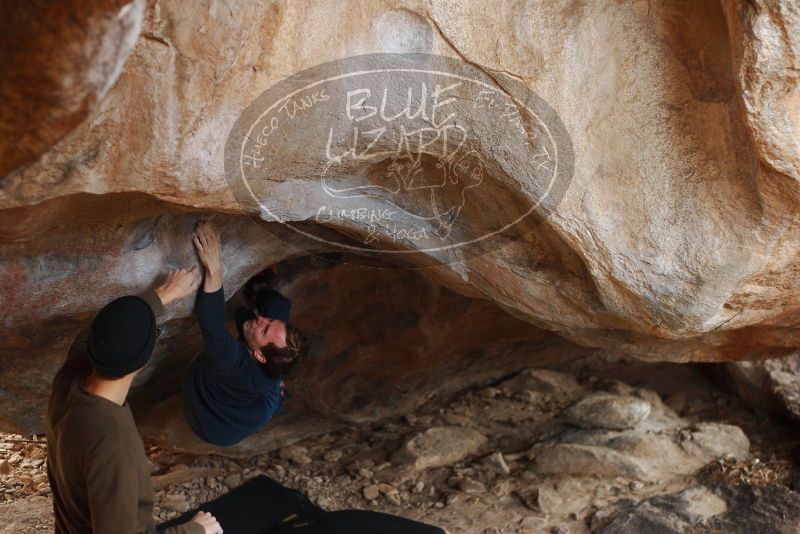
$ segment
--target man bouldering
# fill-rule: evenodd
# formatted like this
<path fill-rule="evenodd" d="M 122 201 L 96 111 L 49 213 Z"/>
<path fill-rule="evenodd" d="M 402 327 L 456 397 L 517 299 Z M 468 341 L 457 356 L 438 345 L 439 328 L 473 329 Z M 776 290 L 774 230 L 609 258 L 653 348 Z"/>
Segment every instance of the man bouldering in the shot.
<path fill-rule="evenodd" d="M 156 533 L 153 517 L 153 493 L 150 481 L 150 469 L 143 444 L 126 399 L 134 377 L 147 363 L 153 351 L 156 338 L 156 316 L 162 313 L 165 305 L 189 295 L 198 283 L 196 268 L 171 271 L 164 283 L 141 297 L 123 296 L 106 305 L 93 320 L 87 336 L 79 339 L 55 378 L 46 416 L 48 453 L 47 470 L 52 493 L 55 516 L 55 531 L 60 534 L 111 534 Z M 222 534 L 222 528 L 211 514 L 199 512 L 188 521 L 163 531 L 173 534 Z"/>
<path fill-rule="evenodd" d="M 266 425 L 283 406 L 282 378 L 294 369 L 307 351 L 304 338 L 298 329 L 288 323 L 289 301 L 278 294 L 268 294 L 262 310 L 274 310 L 271 316 L 239 314 L 241 339 L 237 340 L 227 330 L 224 323 L 225 301 L 222 285 L 222 267 L 219 236 L 208 223 L 200 222 L 193 237 L 193 242 L 205 271 L 203 283 L 197 298 L 197 315 L 204 342 L 204 350 L 192 363 L 184 382 L 184 408 L 188 424 L 198 437 L 209 443 L 220 446 L 234 445 Z"/>

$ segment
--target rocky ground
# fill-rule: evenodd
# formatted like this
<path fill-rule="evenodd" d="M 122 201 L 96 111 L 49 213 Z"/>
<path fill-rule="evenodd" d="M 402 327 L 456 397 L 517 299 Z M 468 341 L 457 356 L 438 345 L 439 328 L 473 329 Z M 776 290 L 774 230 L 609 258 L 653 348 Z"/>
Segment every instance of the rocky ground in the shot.
<path fill-rule="evenodd" d="M 220 495 L 261 473 L 306 493 L 325 509 L 364 508 L 398 514 L 442 526 L 450 533 L 551 533 L 800 532 L 800 495 L 789 453 L 800 441 L 796 431 L 746 407 L 707 378 L 706 369 L 696 365 L 629 363 L 598 358 L 574 363 L 560 370 L 528 370 L 495 384 L 474 388 L 446 398 L 433 398 L 417 412 L 366 427 L 351 427 L 244 460 L 170 452 L 154 444 L 148 445 L 156 494 L 156 519 L 166 520 Z M 0 437 L 0 503 L 0 534 L 52 530 L 49 491 L 43 464 L 46 448 L 42 438 L 4 435 Z"/>

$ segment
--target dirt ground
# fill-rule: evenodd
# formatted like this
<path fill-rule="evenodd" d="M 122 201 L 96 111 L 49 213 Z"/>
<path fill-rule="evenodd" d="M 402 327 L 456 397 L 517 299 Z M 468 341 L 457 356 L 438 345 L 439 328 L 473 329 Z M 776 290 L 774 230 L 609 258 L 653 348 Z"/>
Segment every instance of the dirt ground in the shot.
<path fill-rule="evenodd" d="M 446 398 L 434 398 L 415 412 L 367 426 L 354 426 L 247 459 L 177 453 L 147 442 L 156 500 L 155 519 L 162 522 L 229 491 L 255 475 L 264 474 L 288 486 L 305 492 L 318 506 L 330 510 L 352 508 L 376 510 L 416 519 L 443 527 L 450 533 L 576 533 L 600 531 L 604 517 L 612 517 L 618 503 L 634 503 L 704 484 L 792 486 L 797 477 L 789 457 L 800 438 L 790 425 L 753 411 L 709 378 L 711 366 L 636 363 L 596 359 L 572 363 L 552 374 L 524 374 L 499 383 L 478 386 Z M 708 452 L 690 473 L 672 471 L 634 451 L 630 466 L 649 465 L 640 473 L 628 474 L 624 457 L 619 472 L 598 472 L 590 461 L 586 473 L 571 473 L 569 457 L 562 473 L 556 464 L 542 466 L 543 451 L 561 450 L 558 446 L 607 434 L 575 429 L 575 403 L 598 393 L 625 398 L 634 405 L 644 399 L 653 407 L 648 420 L 663 416 L 682 425 L 675 436 L 695 432 L 697 427 L 726 430 L 730 424 L 741 429 L 751 445 L 747 458 Z M 52 531 L 52 506 L 45 468 L 46 446 L 44 436 L 0 435 L 0 534 Z M 666 432 L 646 426 L 644 420 L 619 435 L 665 439 Z M 424 449 L 433 432 L 437 432 L 438 446 Z"/>

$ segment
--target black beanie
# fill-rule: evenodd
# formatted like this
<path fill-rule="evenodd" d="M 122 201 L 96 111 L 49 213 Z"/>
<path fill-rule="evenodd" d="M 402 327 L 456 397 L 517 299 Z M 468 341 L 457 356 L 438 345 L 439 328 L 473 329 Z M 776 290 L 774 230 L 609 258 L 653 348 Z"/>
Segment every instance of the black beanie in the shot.
<path fill-rule="evenodd" d="M 261 289 L 256 296 L 256 309 L 259 315 L 267 318 L 280 320 L 287 324 L 290 318 L 291 302 L 284 296 L 280 293 L 272 289 Z"/>
<path fill-rule="evenodd" d="M 109 378 L 118 378 L 144 367 L 149 359 L 155 345 L 156 333 L 155 315 L 146 300 L 135 296 L 123 296 L 106 305 L 92 321 L 88 338 L 88 347 L 93 368 L 102 376 Z"/>

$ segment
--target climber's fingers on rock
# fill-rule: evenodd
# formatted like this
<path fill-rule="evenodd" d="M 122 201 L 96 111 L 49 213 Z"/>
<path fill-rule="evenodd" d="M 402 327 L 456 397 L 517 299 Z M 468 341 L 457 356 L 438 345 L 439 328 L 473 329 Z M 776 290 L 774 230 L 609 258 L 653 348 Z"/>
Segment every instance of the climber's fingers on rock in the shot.
<path fill-rule="evenodd" d="M 215 230 L 212 225 L 205 221 L 201 221 L 198 225 L 198 230 L 202 238 L 204 238 L 206 243 L 211 244 L 218 243 L 218 236 Z"/>
<path fill-rule="evenodd" d="M 214 229 L 211 225 L 207 224 L 204 227 L 204 231 L 207 242 L 211 245 L 214 245 L 218 243 L 218 237 Z"/>
<path fill-rule="evenodd" d="M 197 233 L 204 237 L 208 239 L 213 236 L 214 231 L 212 226 L 208 222 L 204 221 L 200 221 L 197 225 Z"/>
<path fill-rule="evenodd" d="M 198 234 L 195 234 L 192 239 L 193 242 L 198 251 L 202 253 L 203 251 L 203 246 Z"/>
<path fill-rule="evenodd" d="M 199 221 L 196 226 L 195 233 L 195 237 L 197 237 L 201 244 L 205 244 L 205 221 Z"/>
<path fill-rule="evenodd" d="M 218 246 L 218 240 L 216 232 L 209 226 L 207 226 L 205 235 L 208 244 L 213 247 Z"/>
<path fill-rule="evenodd" d="M 193 284 L 196 277 L 195 270 L 197 269 L 193 267 L 192 269 L 185 268 L 181 268 L 173 271 L 175 278 L 179 278 L 182 282 L 189 286 Z"/>

